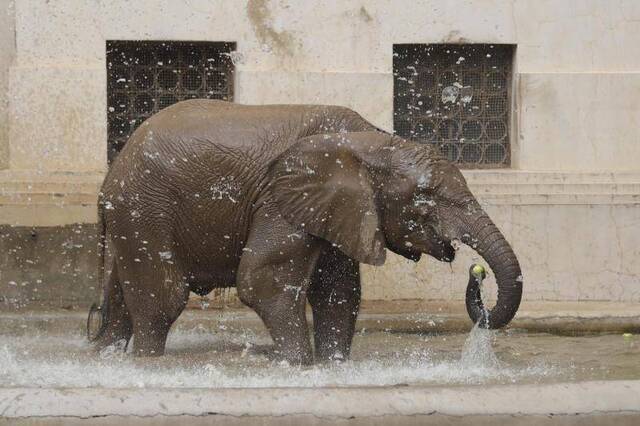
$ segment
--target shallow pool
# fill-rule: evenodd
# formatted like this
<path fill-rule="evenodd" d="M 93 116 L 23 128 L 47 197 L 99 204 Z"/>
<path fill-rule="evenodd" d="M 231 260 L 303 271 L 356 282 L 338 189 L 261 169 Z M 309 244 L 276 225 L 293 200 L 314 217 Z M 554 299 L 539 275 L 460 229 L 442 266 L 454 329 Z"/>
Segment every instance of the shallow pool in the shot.
<path fill-rule="evenodd" d="M 294 367 L 269 359 L 270 339 L 262 327 L 236 327 L 219 322 L 214 329 L 199 324 L 192 327 L 180 327 L 169 336 L 166 356 L 143 360 L 109 348 L 98 354 L 92 352 L 83 335 L 78 331 L 64 333 L 31 332 L 28 328 L 22 333 L 0 334 L 0 387 L 94 387 L 117 388 L 140 387 L 280 387 L 377 386 L 467 384 L 540 383 L 606 379 L 640 379 L 640 336 L 624 336 L 620 334 L 588 335 L 571 337 L 513 331 L 490 332 L 482 330 L 451 334 L 401 333 L 390 331 L 359 332 L 355 338 L 351 361 L 339 364 L 327 364 L 308 367 Z"/>

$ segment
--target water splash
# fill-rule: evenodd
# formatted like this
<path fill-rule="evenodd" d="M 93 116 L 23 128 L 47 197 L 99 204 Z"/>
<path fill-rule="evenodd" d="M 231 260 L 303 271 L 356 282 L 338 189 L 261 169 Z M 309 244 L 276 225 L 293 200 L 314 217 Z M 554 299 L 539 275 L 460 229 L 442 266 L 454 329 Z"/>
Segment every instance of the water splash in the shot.
<path fill-rule="evenodd" d="M 496 330 L 485 329 L 476 324 L 472 329 L 465 342 L 460 361 L 463 365 L 473 367 L 496 369 L 501 366 L 500 361 L 496 355 L 493 346 L 496 334 Z"/>
<path fill-rule="evenodd" d="M 182 331 L 170 335 L 166 355 L 160 358 L 142 359 L 133 357 L 130 346 L 126 353 L 119 348 L 109 349 L 100 354 L 94 354 L 82 336 L 3 336 L 4 346 L 0 346 L 0 386 L 57 387 L 97 387 L 112 388 L 135 387 L 177 388 L 188 387 L 217 388 L 242 387 L 389 386 L 403 384 L 476 384 L 527 381 L 555 375 L 554 369 L 547 365 L 499 363 L 491 347 L 491 331 L 475 328 L 467 339 L 462 357 L 459 352 L 463 336 L 429 337 L 378 332 L 357 334 L 353 359 L 347 362 L 322 364 L 306 367 L 285 366 L 264 355 L 271 341 L 267 333 L 234 329 L 230 326 L 223 328 Z"/>
<path fill-rule="evenodd" d="M 124 358 L 127 347 L 127 342 L 125 339 L 121 339 L 114 343 L 104 348 L 99 352 L 100 359 L 105 360 L 121 360 Z"/>

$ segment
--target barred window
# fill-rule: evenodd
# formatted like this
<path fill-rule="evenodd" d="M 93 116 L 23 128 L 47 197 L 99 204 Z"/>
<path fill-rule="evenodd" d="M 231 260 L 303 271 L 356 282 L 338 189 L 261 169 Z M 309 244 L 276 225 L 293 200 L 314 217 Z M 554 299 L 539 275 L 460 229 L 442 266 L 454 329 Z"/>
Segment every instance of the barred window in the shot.
<path fill-rule="evenodd" d="M 443 155 L 460 166 L 469 168 L 508 167 L 510 163 L 510 117 L 512 66 L 514 45 L 482 44 L 401 44 L 394 46 L 393 62 L 394 82 L 394 130 L 400 136 L 418 141 L 437 145 Z"/>
<path fill-rule="evenodd" d="M 148 117 L 166 107 L 185 99 L 200 98 L 233 100 L 233 77 L 234 67 L 230 57 L 231 52 L 235 50 L 235 43 L 221 42 L 145 41 L 107 41 L 106 51 L 107 79 L 108 159 L 112 160 L 122 148 L 133 131 Z"/>

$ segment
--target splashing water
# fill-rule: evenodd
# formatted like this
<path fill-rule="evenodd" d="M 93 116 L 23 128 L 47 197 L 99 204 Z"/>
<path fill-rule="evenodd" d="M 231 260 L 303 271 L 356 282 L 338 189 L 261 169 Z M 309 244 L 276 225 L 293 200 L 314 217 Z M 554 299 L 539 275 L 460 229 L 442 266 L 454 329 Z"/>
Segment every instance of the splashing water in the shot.
<path fill-rule="evenodd" d="M 497 369 L 502 366 L 493 348 L 493 343 L 496 336 L 496 331 L 479 327 L 477 323 L 472 329 L 465 342 L 461 357 L 461 364 L 472 367 L 473 366 L 480 368 Z"/>
<path fill-rule="evenodd" d="M 101 350 L 98 355 L 99 355 L 100 359 L 105 360 L 110 360 L 108 359 L 117 360 L 122 360 L 125 355 L 126 357 L 127 342 L 124 338 L 111 345 L 106 347 Z"/>
<path fill-rule="evenodd" d="M 170 336 L 165 357 L 149 359 L 133 358 L 130 346 L 127 354 L 122 351 L 122 347 L 105 349 L 99 354 L 93 354 L 82 336 L 65 334 L 56 336 L 3 336 L 0 348 L 0 386 L 55 387 L 103 387 L 108 388 L 141 387 L 175 388 L 190 387 L 217 388 L 244 387 L 391 386 L 401 384 L 413 385 L 436 384 L 473 384 L 533 381 L 556 375 L 558 371 L 548 365 L 527 362 L 499 363 L 491 346 L 492 332 L 475 328 L 465 342 L 463 334 L 431 336 L 382 332 L 357 333 L 351 361 L 339 363 L 320 364 L 307 367 L 286 366 L 264 355 L 271 341 L 266 332 L 241 330 L 224 326 L 211 330 L 206 327 L 174 332 Z M 459 350 L 464 346 L 462 358 Z"/>

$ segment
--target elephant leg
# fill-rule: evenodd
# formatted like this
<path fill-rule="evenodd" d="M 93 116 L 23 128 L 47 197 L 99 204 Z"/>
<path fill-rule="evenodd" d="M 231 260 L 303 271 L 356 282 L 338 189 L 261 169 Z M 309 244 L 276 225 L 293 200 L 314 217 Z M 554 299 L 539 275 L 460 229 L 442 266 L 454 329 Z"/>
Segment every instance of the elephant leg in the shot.
<path fill-rule="evenodd" d="M 132 325 L 130 315 L 125 303 L 122 289 L 116 265 L 114 264 L 105 287 L 103 302 L 103 319 L 104 323 L 94 343 L 94 347 L 98 351 L 119 341 L 124 340 L 128 343 L 132 335 Z"/>
<path fill-rule="evenodd" d="M 312 273 L 320 251 L 320 243 L 312 237 L 297 231 L 282 219 L 276 219 L 277 213 L 266 217 L 264 211 L 257 214 L 238 269 L 237 288 L 239 297 L 243 303 L 252 308 L 261 317 L 274 342 L 275 355 L 294 364 L 310 364 L 313 360 L 312 350 L 309 338 L 305 310 L 307 297 L 306 295 Z"/>
<path fill-rule="evenodd" d="M 312 308 L 313 314 L 315 353 L 316 359 L 322 361 L 347 359 L 349 356 L 361 299 L 361 289 L 359 267 L 359 263 L 334 248 L 328 248 L 321 256 L 317 264 L 310 288 L 308 298 Z"/>
<path fill-rule="evenodd" d="M 189 294 L 189 290 L 185 280 L 178 271 L 166 264 L 153 265 L 152 264 L 137 267 L 129 265 L 129 270 L 121 270 L 121 275 L 128 277 L 123 282 L 124 297 L 131 316 L 134 336 L 133 351 L 135 356 L 159 356 L 164 354 L 165 346 L 168 333 L 172 325 L 179 316 L 187 304 Z"/>

